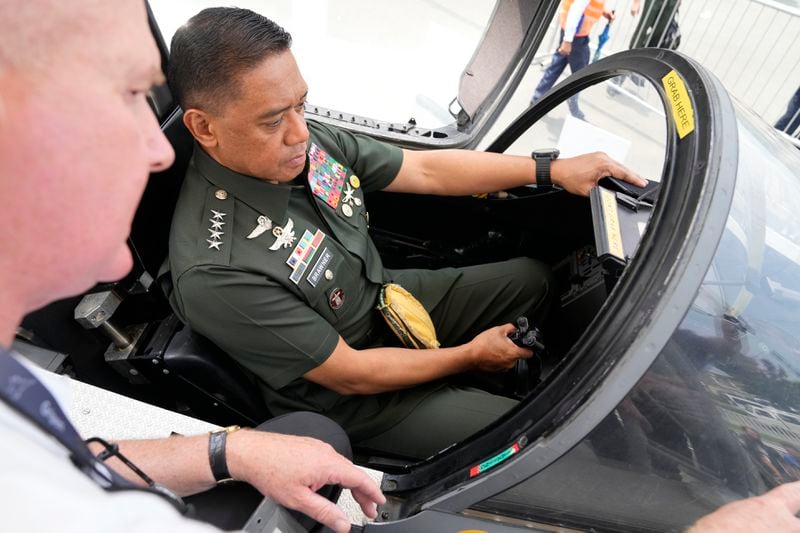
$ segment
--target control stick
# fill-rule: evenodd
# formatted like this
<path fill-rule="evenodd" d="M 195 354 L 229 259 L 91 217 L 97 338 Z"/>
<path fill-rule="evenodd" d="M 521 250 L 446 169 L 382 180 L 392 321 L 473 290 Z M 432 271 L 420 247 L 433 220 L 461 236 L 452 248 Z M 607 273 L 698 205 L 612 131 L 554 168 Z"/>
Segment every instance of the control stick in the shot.
<path fill-rule="evenodd" d="M 536 356 L 541 357 L 545 355 L 546 349 L 542 341 L 542 334 L 539 329 L 531 326 L 526 316 L 517 317 L 516 324 L 516 329 L 509 336 L 513 343 L 521 347 L 533 350 Z M 516 377 L 514 385 L 514 393 L 517 397 L 522 398 L 530 391 L 532 378 L 529 365 L 527 359 L 519 359 L 516 363 L 514 372 Z M 533 379 L 538 381 L 540 367 Z"/>
<path fill-rule="evenodd" d="M 516 330 L 508 336 L 516 345 L 533 350 L 538 354 L 545 351 L 545 347 L 542 341 L 542 334 L 539 329 L 535 327 L 531 327 L 527 318 L 523 316 L 516 319 Z"/>

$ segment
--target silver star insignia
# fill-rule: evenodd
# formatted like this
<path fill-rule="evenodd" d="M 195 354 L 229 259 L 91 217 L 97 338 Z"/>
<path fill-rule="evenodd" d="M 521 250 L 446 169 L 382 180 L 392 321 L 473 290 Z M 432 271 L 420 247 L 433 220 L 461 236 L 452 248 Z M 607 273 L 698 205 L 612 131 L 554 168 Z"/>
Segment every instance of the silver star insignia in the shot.
<path fill-rule="evenodd" d="M 221 230 L 222 225 L 225 225 L 225 222 L 220 221 L 212 219 L 208 219 L 211 223 L 212 227 L 212 229 L 217 230 Z"/>
<path fill-rule="evenodd" d="M 213 240 L 207 239 L 207 241 L 209 244 L 209 249 L 214 249 L 220 251 L 220 248 L 219 248 L 222 243 L 222 241 Z"/>
<path fill-rule="evenodd" d="M 211 211 L 213 215 L 213 219 L 216 220 L 222 220 L 226 214 L 226 213 L 221 212 L 211 209 Z"/>
<path fill-rule="evenodd" d="M 278 226 L 273 229 L 273 234 L 276 238 L 275 242 L 269 247 L 269 250 L 274 251 L 278 250 L 280 247 L 287 248 L 291 246 L 295 240 L 295 235 L 293 229 L 293 221 L 290 217 L 285 227 L 280 227 Z"/>
<path fill-rule="evenodd" d="M 209 228 L 208 230 L 211 234 L 210 238 L 215 240 L 220 239 L 221 235 L 225 234 L 224 233 L 224 232 Z"/>

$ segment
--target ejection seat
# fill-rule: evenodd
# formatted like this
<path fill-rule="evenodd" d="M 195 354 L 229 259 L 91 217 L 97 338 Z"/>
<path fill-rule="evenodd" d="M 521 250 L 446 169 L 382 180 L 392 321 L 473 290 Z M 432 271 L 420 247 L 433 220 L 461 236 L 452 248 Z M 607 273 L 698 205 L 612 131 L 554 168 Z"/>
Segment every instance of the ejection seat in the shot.
<path fill-rule="evenodd" d="M 162 124 L 162 130 L 175 150 L 175 163 L 167 170 L 151 175 L 133 223 L 129 244 L 132 250 L 135 264 L 132 276 L 112 289 L 86 295 L 76 310 L 75 317 L 86 329 L 96 328 L 103 332 L 112 342 L 105 354 L 106 361 L 133 383 L 153 384 L 176 410 L 222 425 L 238 424 L 254 425 L 269 419 L 270 415 L 253 376 L 210 341 L 180 322 L 166 304 L 166 296 L 171 289 L 169 275 L 157 280 L 159 269 L 167 256 L 169 231 L 174 208 L 193 149 L 193 138 L 182 123 L 183 111 L 177 107 Z M 164 311 L 158 320 L 124 328 L 115 324 L 114 313 L 124 300 L 138 291 L 150 293 L 151 299 L 158 300 Z"/>

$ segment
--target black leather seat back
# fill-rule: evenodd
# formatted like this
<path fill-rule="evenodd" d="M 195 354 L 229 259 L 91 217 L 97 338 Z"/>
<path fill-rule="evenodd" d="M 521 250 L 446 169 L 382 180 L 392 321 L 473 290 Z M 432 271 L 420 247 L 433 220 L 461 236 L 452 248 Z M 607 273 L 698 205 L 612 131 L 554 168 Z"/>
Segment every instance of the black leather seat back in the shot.
<path fill-rule="evenodd" d="M 224 418 L 234 411 L 249 423 L 259 423 L 270 417 L 263 398 L 251 375 L 214 344 L 187 327 L 182 327 L 168 343 L 163 355 L 165 367 L 189 387 L 183 391 L 193 398 L 192 411 L 199 416 L 225 424 Z M 131 242 L 138 257 L 137 261 L 153 278 L 157 277 L 161 266 L 168 255 L 169 234 L 174 210 L 194 147 L 193 138 L 182 122 L 183 112 L 177 107 L 163 123 L 161 128 L 175 151 L 175 162 L 169 169 L 151 175 L 132 226 Z M 157 283 L 165 295 L 169 293 L 169 275 Z"/>
<path fill-rule="evenodd" d="M 132 225 L 131 240 L 146 271 L 155 278 L 163 261 L 167 257 L 170 227 L 175 206 L 193 150 L 193 138 L 182 122 L 183 112 L 179 107 L 162 124 L 162 130 L 175 151 L 175 162 L 169 169 L 151 175 Z"/>

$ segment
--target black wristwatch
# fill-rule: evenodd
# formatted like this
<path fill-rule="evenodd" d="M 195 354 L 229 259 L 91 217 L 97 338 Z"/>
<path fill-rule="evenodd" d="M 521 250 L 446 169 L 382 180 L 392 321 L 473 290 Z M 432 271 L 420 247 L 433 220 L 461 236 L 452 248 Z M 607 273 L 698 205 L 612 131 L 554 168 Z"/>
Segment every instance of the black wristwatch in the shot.
<path fill-rule="evenodd" d="M 531 155 L 535 162 L 535 183 L 537 188 L 550 189 L 554 187 L 551 178 L 551 167 L 552 161 L 558 158 L 560 154 L 559 150 L 554 148 L 534 150 Z"/>
<path fill-rule="evenodd" d="M 226 443 L 228 434 L 241 429 L 235 425 L 219 429 L 210 432 L 208 449 L 210 466 L 214 479 L 219 483 L 229 481 L 233 478 L 228 469 L 226 457 Z"/>

